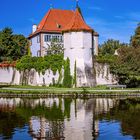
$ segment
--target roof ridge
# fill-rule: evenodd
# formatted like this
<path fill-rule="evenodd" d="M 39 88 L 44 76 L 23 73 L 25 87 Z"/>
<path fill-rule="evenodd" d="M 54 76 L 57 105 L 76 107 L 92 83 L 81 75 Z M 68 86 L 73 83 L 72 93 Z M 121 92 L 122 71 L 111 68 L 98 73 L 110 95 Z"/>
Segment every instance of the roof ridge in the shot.
<path fill-rule="evenodd" d="M 48 17 L 49 17 L 50 13 L 52 9 L 51 8 L 47 14 L 46 18 L 44 22 L 44 25 L 42 27 L 42 31 L 44 27 Z"/>
<path fill-rule="evenodd" d="M 77 8 L 76 11 L 75 11 L 73 16 L 71 20 L 66 26 L 63 30 L 63 32 L 68 31 L 73 31 L 71 30 L 78 31 L 79 30 L 92 31 L 91 27 L 87 25 L 85 21 L 82 17 Z"/>
<path fill-rule="evenodd" d="M 35 32 L 29 35 L 29 38 L 31 38 L 36 35 L 42 32 L 45 33 L 49 32 L 49 33 L 53 32 L 51 33 L 60 33 L 68 31 L 86 31 L 90 32 L 94 30 L 90 29 L 92 28 L 88 26 L 84 20 L 84 18 L 82 18 L 80 13 L 76 10 L 70 10 L 54 9 L 49 9 L 47 13 L 42 19 L 40 23 L 38 24 L 37 29 Z M 56 24 L 57 24 L 57 23 L 61 25 L 61 28 L 58 28 Z"/>
<path fill-rule="evenodd" d="M 54 10 L 65 11 L 75 11 L 73 10 L 63 9 L 59 9 L 55 8 L 57 9 L 54 8 L 50 10 Z"/>

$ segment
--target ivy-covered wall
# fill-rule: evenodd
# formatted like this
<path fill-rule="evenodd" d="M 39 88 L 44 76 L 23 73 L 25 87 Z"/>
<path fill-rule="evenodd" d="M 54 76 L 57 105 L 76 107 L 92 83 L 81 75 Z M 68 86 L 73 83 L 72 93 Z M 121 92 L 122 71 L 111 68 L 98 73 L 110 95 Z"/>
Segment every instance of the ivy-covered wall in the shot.
<path fill-rule="evenodd" d="M 74 75 L 72 76 L 71 77 L 70 61 L 68 58 L 65 60 L 63 59 L 63 55 L 60 55 L 56 54 L 58 55 L 53 55 L 42 57 L 35 57 L 25 56 L 17 62 L 16 67 L 16 68 L 9 67 L 7 68 L 0 68 L 0 83 L 27 85 L 33 85 L 48 86 L 67 87 L 74 87 L 79 86 L 77 87 L 83 86 L 79 84 L 79 73 L 77 65 L 77 63 L 75 60 L 74 71 Z M 97 82 L 93 85 L 117 84 L 117 80 L 115 76 L 111 74 L 110 73 L 110 69 L 109 64 L 105 63 L 94 62 L 94 69 L 93 69 L 95 76 L 93 77 L 90 76 L 90 72 L 87 66 L 85 70 L 85 71 L 87 75 L 85 76 L 89 79 L 87 80 L 93 79 Z"/>

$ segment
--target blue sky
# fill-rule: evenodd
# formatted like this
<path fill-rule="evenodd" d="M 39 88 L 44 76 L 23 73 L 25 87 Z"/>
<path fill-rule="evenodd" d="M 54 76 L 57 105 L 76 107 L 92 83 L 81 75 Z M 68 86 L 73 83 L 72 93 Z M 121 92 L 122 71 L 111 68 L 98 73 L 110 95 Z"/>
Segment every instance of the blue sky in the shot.
<path fill-rule="evenodd" d="M 140 0 L 79 0 L 79 4 L 83 13 L 83 15 L 87 23 L 97 31 L 100 35 L 100 40 L 99 38 L 100 43 L 104 42 L 105 41 L 109 38 L 117 39 L 121 41 L 122 42 L 129 42 L 130 38 L 130 36 L 134 34 L 134 31 L 137 25 L 140 20 Z M 0 7 L 0 29 L 2 29 L 7 26 L 13 28 L 14 32 L 17 33 L 23 34 L 26 36 L 31 33 L 32 24 L 36 23 L 37 25 L 49 9 L 51 4 L 53 5 L 53 8 L 66 9 L 74 9 L 75 7 L 76 0 L 1 0 Z"/>

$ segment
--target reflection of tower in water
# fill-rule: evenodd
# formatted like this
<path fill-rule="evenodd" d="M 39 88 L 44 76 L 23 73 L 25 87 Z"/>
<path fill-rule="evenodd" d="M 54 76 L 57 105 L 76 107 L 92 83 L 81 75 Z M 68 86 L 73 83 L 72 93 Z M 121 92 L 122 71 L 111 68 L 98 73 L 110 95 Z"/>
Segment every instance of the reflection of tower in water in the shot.
<path fill-rule="evenodd" d="M 63 132 L 64 130 L 64 123 L 61 121 L 48 121 L 46 118 L 42 117 L 31 117 L 29 123 L 29 132 L 31 136 L 32 136 L 34 140 L 52 140 L 54 138 L 60 139 L 64 138 Z"/>
<path fill-rule="evenodd" d="M 47 127 L 46 119 L 42 117 L 31 117 L 29 121 L 29 132 L 30 134 L 33 138 L 39 140 L 37 139 L 45 140 L 46 136 L 45 132 L 46 134 L 46 125 Z"/>
<path fill-rule="evenodd" d="M 63 120 L 61 119 L 51 120 L 44 117 L 32 117 L 30 120 L 30 133 L 33 137 L 34 139 L 39 140 L 47 140 L 58 139 L 73 140 L 77 139 L 82 140 L 86 140 L 91 139 L 95 140 L 97 137 L 99 133 L 99 121 L 96 117 L 100 114 L 108 112 L 115 104 L 115 100 L 111 99 L 102 98 L 98 99 L 90 99 L 86 100 L 76 99 L 75 100 L 65 99 L 59 100 L 58 106 L 61 106 L 61 109 L 63 113 L 64 113 L 66 118 Z"/>
<path fill-rule="evenodd" d="M 97 118 L 99 114 L 103 114 L 109 112 L 111 108 L 113 108 L 117 102 L 116 103 L 116 99 L 104 98 L 98 98 L 96 99 L 89 99 L 86 103 L 86 109 L 84 109 L 88 112 L 92 111 L 91 110 L 93 111 L 93 115 L 92 118 L 93 116 L 92 123 L 93 123 L 92 130 L 92 134 L 93 138 L 91 139 L 95 140 L 99 134 L 99 120 Z"/>
<path fill-rule="evenodd" d="M 26 99 L 22 99 L 16 98 L 18 99 L 0 99 L 0 110 L 8 110 L 4 108 L 14 108 L 18 107 L 22 109 L 23 108 L 25 103 L 28 110 L 28 106 L 32 108 L 31 112 L 31 116 L 29 122 L 29 132 L 33 139 L 38 140 L 48 140 L 57 139 L 74 140 L 78 139 L 79 140 L 83 140 L 96 139 L 99 133 L 99 122 L 97 118 L 96 117 L 101 114 L 107 113 L 110 109 L 116 105 L 116 101 L 115 99 L 103 98 L 83 100 L 84 99 L 73 99 L 75 100 L 68 98 L 52 98 L 36 99 L 32 100 Z M 35 113 L 36 109 L 40 109 L 39 110 L 42 115 L 38 116 L 34 115 L 37 113 Z M 24 108 L 25 110 L 26 112 L 26 108 Z M 43 109 L 41 108 L 44 107 Z"/>
<path fill-rule="evenodd" d="M 36 106 L 37 106 L 38 102 L 40 105 L 46 105 L 44 106 L 50 109 L 48 109 L 43 111 L 44 113 L 44 115 L 40 116 L 41 117 L 36 116 L 32 116 L 30 119 L 29 124 L 29 131 L 30 135 L 35 139 L 33 140 L 45 140 L 60 139 L 64 138 L 63 132 L 64 126 L 63 120 L 62 120 L 58 118 L 56 118 L 60 116 L 56 115 L 58 116 L 54 116 L 57 114 L 53 112 L 55 111 L 59 111 L 60 115 L 61 116 L 62 116 L 62 112 L 60 111 L 62 108 L 61 103 L 62 105 L 61 100 L 54 98 L 55 99 L 48 98 L 50 99 L 45 99 L 43 100 L 39 99 L 39 102 L 36 99 L 36 104 L 33 105 Z M 45 117 L 45 111 L 47 114 Z"/>

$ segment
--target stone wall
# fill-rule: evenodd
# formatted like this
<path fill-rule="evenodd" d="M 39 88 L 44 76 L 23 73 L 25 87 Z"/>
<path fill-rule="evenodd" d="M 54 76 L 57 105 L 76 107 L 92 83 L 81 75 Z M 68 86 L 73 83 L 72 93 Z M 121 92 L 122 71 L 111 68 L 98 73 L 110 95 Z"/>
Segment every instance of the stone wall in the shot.
<path fill-rule="evenodd" d="M 0 67 L 0 84 L 12 84 L 16 85 L 23 84 L 27 84 L 35 86 L 36 85 L 40 85 L 38 86 L 44 85 L 49 86 L 51 83 L 51 85 L 54 83 L 58 83 L 58 82 L 60 78 L 60 83 L 62 83 L 63 76 L 63 72 L 62 70 L 62 75 L 61 80 L 57 71 L 55 75 L 51 70 L 46 70 L 45 74 L 40 73 L 40 74 L 33 69 L 29 71 L 27 70 L 23 72 L 20 72 L 16 70 L 16 69 L 12 67 L 7 67 L 9 68 L 3 67 L 5 68 Z M 88 66 L 86 66 L 85 72 L 87 75 L 86 74 L 86 79 L 88 83 L 92 81 L 94 81 L 96 82 L 92 85 L 102 85 L 113 84 L 117 84 L 117 81 L 115 76 L 111 74 L 110 73 L 109 65 L 107 64 L 100 63 L 96 63 L 95 62 L 93 72 L 94 70 L 94 76 L 92 77 L 90 73 L 92 73 L 91 68 L 88 68 Z M 79 71 L 81 70 L 77 68 L 77 85 L 80 86 L 78 87 L 83 86 L 81 79 L 83 73 Z"/>
<path fill-rule="evenodd" d="M 117 84 L 118 82 L 116 76 L 115 76 L 110 73 L 110 69 L 109 64 L 103 63 L 94 63 L 94 67 L 96 78 L 96 84 L 99 85 L 104 85 L 113 84 Z"/>
<path fill-rule="evenodd" d="M 44 85 L 49 86 L 50 84 L 57 83 L 59 78 L 59 74 L 57 71 L 55 75 L 51 70 L 46 70 L 45 74 L 40 73 L 40 74 L 33 69 L 29 71 L 27 70 L 23 72 L 20 72 L 16 70 L 16 69 L 12 67 L 4 68 L 1 67 L 0 70 L 0 84 L 7 84 L 18 85 L 22 85 L 22 84 L 26 85 L 26 84 L 35 86 L 37 85 L 39 86 Z"/>
<path fill-rule="evenodd" d="M 15 68 L 11 67 L 0 67 L 0 83 L 3 84 L 17 84 L 18 86 L 19 82 L 20 74 Z"/>

